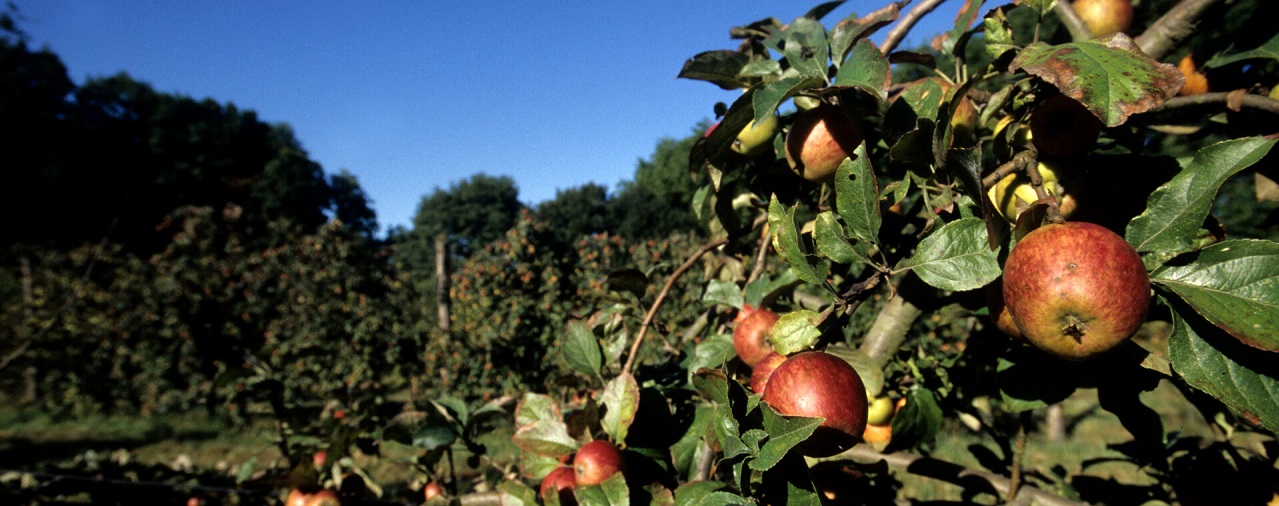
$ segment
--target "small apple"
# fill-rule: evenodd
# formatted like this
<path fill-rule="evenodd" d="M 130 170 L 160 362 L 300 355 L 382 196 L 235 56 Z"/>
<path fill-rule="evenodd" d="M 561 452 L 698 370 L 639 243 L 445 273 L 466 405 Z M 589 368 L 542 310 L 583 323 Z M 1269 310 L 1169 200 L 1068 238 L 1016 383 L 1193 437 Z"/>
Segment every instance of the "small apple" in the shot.
<path fill-rule="evenodd" d="M 797 447 L 801 454 L 812 457 L 828 457 L 841 453 L 856 444 L 865 429 L 867 417 L 867 401 L 864 384 L 852 365 L 838 357 L 819 351 L 805 351 L 789 357 L 776 368 L 768 380 L 762 400 L 780 414 L 790 416 L 820 417 L 825 418 L 811 436 Z"/>
<path fill-rule="evenodd" d="M 1269 92 L 1268 97 L 1272 99 L 1279 100 L 1279 84 L 1277 84 L 1271 88 Z"/>
<path fill-rule="evenodd" d="M 775 351 L 770 351 L 753 367 L 750 379 L 750 387 L 752 391 L 762 396 L 771 375 L 780 364 L 786 360 L 786 357 Z"/>
<path fill-rule="evenodd" d="M 1133 247 L 1117 234 L 1099 225 L 1083 222 L 1069 222 L 1062 224 L 1049 224 L 1034 230 L 1021 239 L 1009 254 L 1004 269 L 1003 299 L 1014 322 L 1031 344 L 1049 353 L 1066 359 L 1081 360 L 1103 353 L 1128 339 L 1144 321 L 1150 300 L 1150 281 L 1143 262 Z"/>
<path fill-rule="evenodd" d="M 285 506 L 340 506 L 341 503 L 337 495 L 333 490 L 316 487 L 299 487 L 291 490 L 287 496 L 285 502 Z"/>
<path fill-rule="evenodd" d="M 894 403 L 889 397 L 881 396 L 871 400 L 868 409 L 867 421 L 868 425 L 881 425 L 890 423 L 895 413 Z"/>
<path fill-rule="evenodd" d="M 573 492 L 573 487 L 577 485 L 574 468 L 563 466 L 556 468 L 544 477 L 541 483 L 538 496 L 546 502 L 550 493 L 554 493 L 558 495 L 559 503 L 564 506 L 576 504 L 576 498 Z"/>
<path fill-rule="evenodd" d="M 1188 96 L 1206 93 L 1209 91 L 1209 86 L 1207 76 L 1198 70 L 1192 54 L 1188 54 L 1179 61 L 1178 68 L 1185 78 L 1185 83 L 1178 94 L 1182 96 Z"/>
<path fill-rule="evenodd" d="M 1021 342 L 1026 342 L 1025 337 L 1017 327 L 1013 319 L 1004 302 L 1002 290 L 1003 290 L 1002 276 L 986 287 L 987 300 L 989 314 L 996 328 L 1015 340 Z"/>
<path fill-rule="evenodd" d="M 866 427 L 862 437 L 864 442 L 876 446 L 885 446 L 891 441 L 892 433 L 892 426 L 889 424 L 877 425 L 879 424 L 868 424 Z"/>
<path fill-rule="evenodd" d="M 777 132 L 778 120 L 775 114 L 768 116 L 757 125 L 754 120 L 750 121 L 737 136 L 731 147 L 733 151 L 743 155 L 750 156 L 761 154 L 773 145 L 773 139 Z"/>
<path fill-rule="evenodd" d="M 1098 37 L 1117 32 L 1124 32 L 1130 27 L 1133 19 L 1133 8 L 1131 0 L 1074 0 L 1073 5 L 1074 9 L 1088 27 L 1093 37 Z"/>
<path fill-rule="evenodd" d="M 313 456 L 313 462 L 314 466 L 318 469 L 323 468 L 327 461 L 327 452 L 324 450 L 318 450 Z"/>
<path fill-rule="evenodd" d="M 204 502 L 198 497 L 193 496 L 188 498 L 187 502 L 187 506 L 201 506 Z"/>
<path fill-rule="evenodd" d="M 786 157 L 791 168 L 794 172 L 809 181 L 821 183 L 832 181 L 836 170 L 841 163 L 850 156 L 862 140 L 862 135 L 856 126 L 839 108 L 828 105 L 822 105 L 814 109 L 798 112 L 785 141 Z"/>
<path fill-rule="evenodd" d="M 443 486 L 438 482 L 433 481 L 426 484 L 423 491 L 425 500 L 430 501 L 436 498 L 443 497 L 445 493 Z"/>
<path fill-rule="evenodd" d="M 766 355 L 773 350 L 767 338 L 773 327 L 779 318 L 778 314 L 768 309 L 760 308 L 750 313 L 740 322 L 735 327 L 733 337 L 734 347 L 741 360 L 753 368 Z"/>
<path fill-rule="evenodd" d="M 1053 156 L 1069 156 L 1081 154 L 1091 149 L 1096 143 L 1102 125 L 1099 119 L 1080 103 L 1072 98 L 1062 95 L 1058 95 L 1041 102 L 1031 115 L 1031 139 L 1041 152 Z"/>
<path fill-rule="evenodd" d="M 577 452 L 573 461 L 573 466 L 576 484 L 582 486 L 596 485 L 603 482 L 616 473 L 624 470 L 625 464 L 620 450 L 610 442 L 602 440 L 594 440 L 582 446 Z"/>
<path fill-rule="evenodd" d="M 1011 223 L 1015 223 L 1022 210 L 1038 200 L 1038 194 L 1030 182 L 1030 178 L 1025 172 L 1018 172 L 1006 176 L 989 189 L 987 194 L 998 213 Z M 1073 191 L 1074 184 L 1068 170 L 1062 170 L 1062 178 L 1053 167 L 1060 166 L 1058 162 L 1048 163 L 1040 161 L 1038 167 L 1047 194 L 1059 197 L 1059 209 L 1063 217 L 1069 218 L 1078 206 Z"/>

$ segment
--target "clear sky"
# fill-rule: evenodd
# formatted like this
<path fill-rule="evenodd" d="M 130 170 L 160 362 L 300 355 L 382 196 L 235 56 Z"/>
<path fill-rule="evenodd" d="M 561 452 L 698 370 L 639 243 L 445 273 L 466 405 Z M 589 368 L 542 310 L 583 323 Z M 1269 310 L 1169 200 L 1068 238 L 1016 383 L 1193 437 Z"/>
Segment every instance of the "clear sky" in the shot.
<path fill-rule="evenodd" d="M 355 174 L 377 211 L 380 225 L 409 225 L 423 196 L 479 172 L 513 177 L 524 203 L 532 205 L 554 198 L 556 191 L 594 182 L 616 190 L 618 181 L 631 180 L 638 160 L 650 156 L 659 138 L 684 138 L 699 120 L 712 116 L 715 101 L 731 102 L 738 94 L 704 82 L 674 78 L 687 58 L 704 50 L 736 48 L 728 29 L 771 16 L 787 23 L 812 7 L 806 2 L 667 0 L 636 2 L 586 1 L 366 1 L 234 0 L 204 1 L 156 0 L 17 0 L 19 23 L 34 47 L 47 47 L 60 56 L 75 82 L 125 72 L 163 92 L 210 99 L 256 111 L 263 121 L 289 124 L 309 154 L 330 174 L 345 169 Z M 919 24 L 904 46 L 912 46 L 949 27 L 961 2 L 951 0 Z M 888 0 L 853 0 L 824 18 L 827 26 L 855 12 L 867 13 Z"/>

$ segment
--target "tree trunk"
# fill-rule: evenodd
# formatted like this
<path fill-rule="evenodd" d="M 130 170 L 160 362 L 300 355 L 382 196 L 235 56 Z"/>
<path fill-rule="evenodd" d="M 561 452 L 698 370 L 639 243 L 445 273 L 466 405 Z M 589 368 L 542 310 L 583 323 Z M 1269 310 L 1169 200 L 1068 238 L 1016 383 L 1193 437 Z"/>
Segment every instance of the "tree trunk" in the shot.
<path fill-rule="evenodd" d="M 449 280 L 447 234 L 441 233 L 436 237 L 434 245 L 435 255 L 435 265 L 437 312 L 438 325 L 439 329 L 445 332 L 449 332 L 451 328 L 449 303 L 450 279 Z"/>

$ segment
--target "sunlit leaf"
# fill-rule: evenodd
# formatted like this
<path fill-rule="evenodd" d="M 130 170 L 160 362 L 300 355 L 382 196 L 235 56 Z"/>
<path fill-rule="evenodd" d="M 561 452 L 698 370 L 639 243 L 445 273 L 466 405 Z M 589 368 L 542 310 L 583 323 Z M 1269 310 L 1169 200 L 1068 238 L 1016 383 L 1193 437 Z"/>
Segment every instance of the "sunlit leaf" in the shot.
<path fill-rule="evenodd" d="M 945 290 L 960 291 L 976 289 L 988 284 L 1002 274 L 996 253 L 988 247 L 985 220 L 973 217 L 957 220 L 942 226 L 920 242 L 913 257 L 904 266 L 911 269 L 924 281 L 930 285 Z"/>
<path fill-rule="evenodd" d="M 1279 351 L 1279 243 L 1261 240 L 1229 240 L 1209 246 L 1196 253 L 1188 264 L 1166 265 L 1153 273 L 1152 281 L 1167 288 L 1178 295 L 1209 321 L 1246 344 L 1270 351 Z"/>
<path fill-rule="evenodd" d="M 845 238 L 842 225 L 837 222 L 833 213 L 825 210 L 816 217 L 814 229 L 814 239 L 818 252 L 837 263 L 844 264 L 851 264 L 864 262 L 864 257 L 849 244 Z"/>
<path fill-rule="evenodd" d="M 588 376 L 595 377 L 599 375 L 603 360 L 603 356 L 599 343 L 594 334 L 585 324 L 579 321 L 572 321 L 567 326 L 567 330 L 562 347 L 562 353 L 569 367 L 575 371 Z"/>
<path fill-rule="evenodd" d="M 781 461 L 792 448 L 808 439 L 822 422 L 823 418 L 801 417 L 787 417 L 779 414 L 766 404 L 761 404 L 760 408 L 762 412 L 764 428 L 768 435 L 768 439 L 762 447 L 757 457 L 751 461 L 749 465 L 751 469 L 762 471 L 768 470 Z"/>
<path fill-rule="evenodd" d="M 542 394 L 526 393 L 517 406 L 515 412 L 515 432 L 511 440 L 524 451 L 550 456 L 559 456 L 571 454 L 578 448 L 579 443 L 568 435 L 559 406 L 548 396 Z"/>
<path fill-rule="evenodd" d="M 861 143 L 854 151 L 852 157 L 845 159 L 837 169 L 834 182 L 836 197 L 836 208 L 843 222 L 847 224 L 854 237 L 867 244 L 876 244 L 882 220 L 879 204 L 879 194 L 878 183 L 867 153 L 866 143 Z M 869 252 L 869 247 L 861 247 L 860 251 Z"/>
<path fill-rule="evenodd" d="M 816 343 L 821 333 L 815 325 L 820 315 L 812 310 L 797 310 L 781 315 L 769 335 L 769 341 L 778 354 L 789 355 L 807 349 L 811 349 Z"/>
<path fill-rule="evenodd" d="M 605 385 L 601 398 L 601 403 L 607 408 L 601 423 L 602 427 L 614 441 L 625 441 L 631 424 L 635 419 L 636 413 L 639 407 L 640 393 L 638 384 L 631 374 L 623 372 Z"/>
<path fill-rule="evenodd" d="M 853 46 L 848 57 L 843 63 L 836 75 L 834 84 L 838 86 L 848 86 L 860 89 L 876 97 L 882 101 L 887 101 L 887 89 L 891 81 L 891 69 L 888 61 L 872 41 L 868 39 L 862 39 Z"/>
<path fill-rule="evenodd" d="M 739 309 L 743 307 L 743 293 L 741 288 L 735 283 L 717 279 L 713 279 L 708 282 L 702 301 L 711 304 L 719 304 Z"/>
<path fill-rule="evenodd" d="M 773 232 L 773 247 L 783 258 L 797 277 L 807 282 L 819 285 L 825 283 L 825 276 L 809 263 L 805 250 L 801 249 L 799 232 L 794 220 L 794 209 L 786 209 L 777 199 L 775 194 L 770 199 L 768 219 L 770 228 Z"/>

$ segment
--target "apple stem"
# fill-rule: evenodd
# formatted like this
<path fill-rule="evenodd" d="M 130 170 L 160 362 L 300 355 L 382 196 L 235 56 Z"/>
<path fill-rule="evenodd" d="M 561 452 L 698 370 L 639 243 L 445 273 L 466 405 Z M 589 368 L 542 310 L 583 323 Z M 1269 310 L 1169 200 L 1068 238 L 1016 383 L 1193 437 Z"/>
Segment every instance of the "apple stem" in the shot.
<path fill-rule="evenodd" d="M 1026 171 L 1032 186 L 1035 190 L 1039 201 L 1044 201 L 1048 203 L 1046 214 L 1048 222 L 1058 224 L 1064 223 L 1065 219 L 1061 215 L 1058 198 L 1053 194 L 1048 193 L 1043 186 L 1043 179 L 1040 173 L 1037 160 L 1032 160 L 1032 162 L 1026 165 Z"/>
<path fill-rule="evenodd" d="M 1028 150 L 1020 152 L 1009 161 L 1003 164 L 984 177 L 981 182 L 984 188 L 990 188 L 994 186 L 1005 177 L 1016 172 L 1026 170 L 1026 167 L 1036 161 L 1034 152 Z"/>

